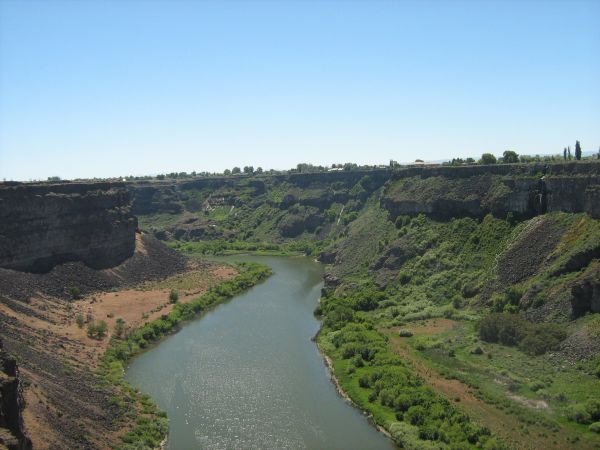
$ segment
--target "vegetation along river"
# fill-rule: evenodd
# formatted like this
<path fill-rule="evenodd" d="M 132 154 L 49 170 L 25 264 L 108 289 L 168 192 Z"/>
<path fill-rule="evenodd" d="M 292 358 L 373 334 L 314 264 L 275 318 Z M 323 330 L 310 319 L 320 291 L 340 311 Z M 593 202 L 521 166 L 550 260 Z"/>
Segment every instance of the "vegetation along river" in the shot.
<path fill-rule="evenodd" d="M 312 339 L 320 325 L 313 315 L 322 287 L 322 266 L 306 257 L 236 256 L 228 259 L 262 262 L 273 268 L 273 275 L 263 283 L 187 325 L 152 349 L 136 358 L 128 369 L 126 376 L 130 383 L 153 397 L 160 407 L 167 411 L 170 421 L 170 431 L 167 446 L 170 450 L 207 449 L 394 449 L 392 442 L 373 427 L 361 413 L 338 396 L 327 369 Z"/>

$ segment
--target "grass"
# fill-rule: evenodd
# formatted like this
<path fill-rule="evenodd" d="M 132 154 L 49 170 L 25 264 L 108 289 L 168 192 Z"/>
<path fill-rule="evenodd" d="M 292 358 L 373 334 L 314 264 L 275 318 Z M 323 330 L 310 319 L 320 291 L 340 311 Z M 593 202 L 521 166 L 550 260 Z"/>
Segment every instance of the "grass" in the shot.
<path fill-rule="evenodd" d="M 483 342 L 478 339 L 474 323 L 462 323 L 451 330 L 433 335 L 415 337 L 407 340 L 414 354 L 426 365 L 436 370 L 448 378 L 457 379 L 476 391 L 476 396 L 487 403 L 507 412 L 518 419 L 524 426 L 536 425 L 556 434 L 560 441 L 578 436 L 585 438 L 590 443 L 596 442 L 600 446 L 600 439 L 583 426 L 565 419 L 569 412 L 575 405 L 584 405 L 596 397 L 600 384 L 587 365 L 579 366 L 563 362 L 559 364 L 552 354 L 541 357 L 532 357 L 516 348 Z M 482 349 L 482 354 L 476 354 L 472 351 L 478 347 Z M 548 405 L 538 409 L 535 405 Z"/>

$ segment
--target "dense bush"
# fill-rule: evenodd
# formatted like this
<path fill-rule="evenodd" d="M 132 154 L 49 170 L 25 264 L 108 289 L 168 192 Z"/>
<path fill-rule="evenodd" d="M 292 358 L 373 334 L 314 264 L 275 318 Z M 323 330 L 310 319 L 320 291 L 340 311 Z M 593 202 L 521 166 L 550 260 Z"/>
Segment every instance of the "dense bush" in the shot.
<path fill-rule="evenodd" d="M 514 346 L 518 345 L 521 350 L 530 355 L 541 355 L 550 350 L 556 349 L 560 343 L 565 339 L 566 335 L 563 325 L 551 323 L 533 323 L 528 321 L 519 314 L 499 313 L 492 313 L 480 321 L 479 326 L 479 337 L 483 340 L 489 342 L 496 342 L 505 345 Z"/>
<path fill-rule="evenodd" d="M 392 352 L 387 345 L 387 338 L 379 332 L 365 319 L 364 323 L 348 323 L 335 331 L 324 329 L 334 349 L 333 356 L 347 362 L 345 366 L 345 373 L 351 375 L 359 389 L 367 391 L 364 397 L 367 401 L 359 406 L 370 410 L 376 418 L 381 408 L 391 412 L 398 422 L 389 423 L 389 429 L 395 440 L 407 449 L 451 448 L 468 448 L 483 447 L 489 443 L 490 448 L 505 448 L 490 438 L 488 430 L 471 422 L 469 418 L 458 410 L 445 398 L 439 395 L 429 387 L 424 385 L 422 379 L 406 366 L 400 357 Z M 346 369 L 352 367 L 351 372 Z M 357 365 L 359 358 L 361 363 Z"/>
<path fill-rule="evenodd" d="M 519 314 L 501 313 L 492 313 L 480 321 L 479 326 L 479 335 L 482 340 L 494 343 L 498 343 L 509 346 L 517 346 L 526 353 L 533 355 L 540 355 L 545 353 L 546 351 L 556 349 L 562 340 L 567 336 L 563 326 L 558 324 L 537 324 L 529 322 Z"/>
<path fill-rule="evenodd" d="M 515 313 L 519 311 L 519 304 L 521 299 L 523 295 L 523 291 L 518 288 L 513 286 L 508 288 L 503 295 L 494 298 L 493 305 L 493 310 L 497 312 L 502 312 Z"/>

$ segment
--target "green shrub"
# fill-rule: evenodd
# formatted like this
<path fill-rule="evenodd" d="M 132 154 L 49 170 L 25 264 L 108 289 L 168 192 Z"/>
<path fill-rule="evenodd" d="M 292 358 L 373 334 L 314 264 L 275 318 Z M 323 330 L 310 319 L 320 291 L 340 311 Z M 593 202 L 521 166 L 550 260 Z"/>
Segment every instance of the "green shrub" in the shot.
<path fill-rule="evenodd" d="M 71 287 L 69 290 L 69 295 L 70 295 L 72 299 L 76 300 L 81 298 L 81 293 L 80 288 L 76 287 Z"/>
<path fill-rule="evenodd" d="M 589 401 L 586 405 L 586 411 L 589 415 L 592 421 L 600 421 L 600 400 L 596 399 L 594 399 Z"/>
<path fill-rule="evenodd" d="M 600 422 L 595 422 L 589 425 L 589 430 L 596 433 L 600 433 Z"/>
<path fill-rule="evenodd" d="M 88 337 L 99 340 L 103 339 L 106 334 L 107 329 L 107 325 L 105 321 L 101 320 L 100 321 L 88 323 L 87 332 Z"/>
<path fill-rule="evenodd" d="M 532 324 L 527 327 L 525 335 L 519 343 L 519 348 L 526 353 L 533 355 L 540 355 L 546 353 L 546 351 L 556 349 L 565 338 L 566 334 L 563 327 L 557 324 L 545 323 L 547 324 Z"/>
<path fill-rule="evenodd" d="M 509 346 L 518 346 L 523 351 L 531 355 L 540 355 L 545 353 L 546 351 L 556 349 L 565 338 L 566 334 L 564 327 L 559 324 L 548 323 L 540 324 L 531 323 L 518 314 L 502 313 L 492 313 L 480 321 L 479 326 L 479 335 L 482 340 L 489 342 L 499 343 Z"/>
<path fill-rule="evenodd" d="M 175 290 L 171 290 L 169 295 L 169 299 L 170 303 L 175 304 L 178 302 L 179 296 L 178 292 Z"/>
<path fill-rule="evenodd" d="M 82 314 L 80 313 L 79 312 L 76 316 L 76 322 L 79 328 L 83 328 L 84 323 L 84 318 Z"/>
<path fill-rule="evenodd" d="M 576 405 L 571 407 L 566 416 L 571 420 L 581 424 L 588 424 L 592 421 L 590 415 L 585 408 L 581 405 Z"/>
<path fill-rule="evenodd" d="M 515 314 L 501 313 L 492 313 L 480 321 L 479 326 L 479 335 L 481 339 L 488 342 L 499 343 L 506 345 L 516 345 L 524 336 L 525 320 L 520 316 Z"/>
<path fill-rule="evenodd" d="M 536 392 L 546 387 L 546 384 L 540 381 L 534 381 L 529 386 L 531 391 Z"/>
<path fill-rule="evenodd" d="M 423 406 L 418 405 L 416 406 L 411 406 L 408 410 L 405 415 L 405 420 L 409 422 L 412 425 L 422 425 L 424 422 L 427 414 Z"/>

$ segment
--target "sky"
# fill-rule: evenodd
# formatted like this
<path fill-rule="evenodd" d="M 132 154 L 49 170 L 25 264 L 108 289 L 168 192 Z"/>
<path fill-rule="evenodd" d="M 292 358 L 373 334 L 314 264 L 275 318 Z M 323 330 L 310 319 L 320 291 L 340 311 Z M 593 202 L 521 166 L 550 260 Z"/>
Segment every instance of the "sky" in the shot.
<path fill-rule="evenodd" d="M 28 180 L 59 176 L 63 178 L 139 175 L 186 171 L 218 171 L 242 165 L 286 170 L 302 162 L 324 165 L 347 162 L 370 164 L 476 156 L 488 151 L 500 156 L 508 148 L 522 154 L 555 154 L 580 139 L 584 151 L 598 151 L 600 139 L 600 1 L 266 1 L 56 1 L 0 0 L 0 179 Z"/>

